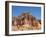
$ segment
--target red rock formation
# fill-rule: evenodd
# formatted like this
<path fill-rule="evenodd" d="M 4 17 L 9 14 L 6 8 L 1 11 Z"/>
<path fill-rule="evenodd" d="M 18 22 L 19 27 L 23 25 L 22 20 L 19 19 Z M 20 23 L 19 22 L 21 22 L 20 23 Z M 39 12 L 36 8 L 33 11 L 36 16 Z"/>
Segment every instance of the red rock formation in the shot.
<path fill-rule="evenodd" d="M 40 26 L 41 22 L 40 24 L 41 20 L 40 22 L 36 20 L 36 18 L 28 13 L 22 13 L 21 15 L 17 17 L 13 17 L 12 20 L 13 18 L 12 23 L 12 25 L 16 25 L 19 26 L 17 25 L 21 26 L 23 25 L 26 26 L 32 26 L 34 30 L 35 29 L 39 29 L 41 25 Z"/>

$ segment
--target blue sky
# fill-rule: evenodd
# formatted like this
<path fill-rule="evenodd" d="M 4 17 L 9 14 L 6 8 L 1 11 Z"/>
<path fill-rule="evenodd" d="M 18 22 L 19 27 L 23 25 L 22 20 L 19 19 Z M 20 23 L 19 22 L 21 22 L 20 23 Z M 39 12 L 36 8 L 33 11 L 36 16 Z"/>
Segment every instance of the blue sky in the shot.
<path fill-rule="evenodd" d="M 29 13 L 36 17 L 36 19 L 41 19 L 41 7 L 33 7 L 21 6 L 12 6 L 12 16 L 18 16 L 23 12 L 31 12 Z"/>

